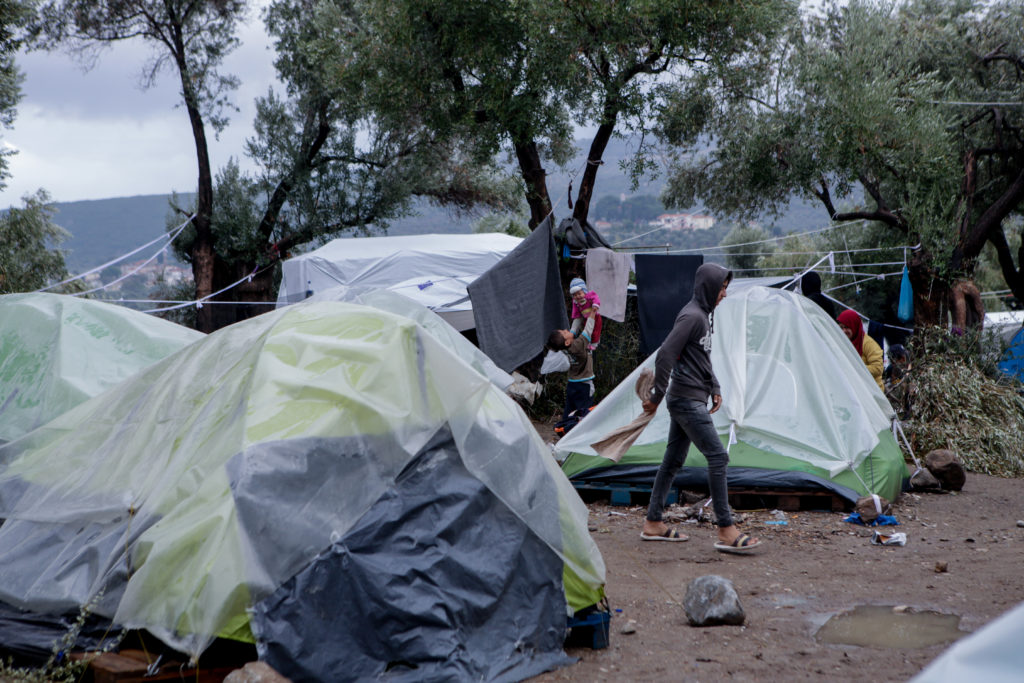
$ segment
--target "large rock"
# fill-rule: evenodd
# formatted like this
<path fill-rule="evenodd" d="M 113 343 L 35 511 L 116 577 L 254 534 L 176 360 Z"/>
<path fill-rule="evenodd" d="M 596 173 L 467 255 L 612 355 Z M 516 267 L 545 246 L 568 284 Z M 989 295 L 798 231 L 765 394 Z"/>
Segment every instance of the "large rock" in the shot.
<path fill-rule="evenodd" d="M 743 625 L 745 618 L 745 614 L 733 585 L 729 580 L 717 575 L 706 575 L 693 580 L 688 586 L 684 601 L 684 608 L 690 624 L 694 626 L 735 625 Z"/>
<path fill-rule="evenodd" d="M 910 484 L 913 489 L 918 490 L 932 490 L 941 489 L 941 484 L 927 468 L 922 467 L 916 471 L 910 478 Z"/>
<path fill-rule="evenodd" d="M 931 473 L 940 483 L 942 489 L 957 491 L 962 489 L 966 478 L 965 471 L 962 464 L 952 451 L 944 449 L 937 449 L 928 453 L 924 458 L 925 465 Z"/>
<path fill-rule="evenodd" d="M 246 663 L 243 668 L 234 670 L 224 678 L 224 683 L 291 683 L 290 679 L 283 676 L 266 663 L 259 661 Z"/>

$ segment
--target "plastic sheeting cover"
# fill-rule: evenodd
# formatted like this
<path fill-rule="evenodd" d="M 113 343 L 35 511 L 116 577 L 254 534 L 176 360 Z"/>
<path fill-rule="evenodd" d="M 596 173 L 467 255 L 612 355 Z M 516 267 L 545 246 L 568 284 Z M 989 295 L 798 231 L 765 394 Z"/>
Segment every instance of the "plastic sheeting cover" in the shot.
<path fill-rule="evenodd" d="M 201 333 L 156 317 L 109 303 L 50 293 L 0 295 L 0 442 L 13 440 L 202 337 Z"/>
<path fill-rule="evenodd" d="M 518 405 L 413 321 L 374 309 L 344 303 L 316 303 L 279 309 L 212 334 L 0 450 L 0 516 L 9 519 L 0 529 L 0 599 L 19 608 L 42 611 L 77 608 L 103 587 L 108 591 L 96 612 L 130 628 L 145 628 L 176 649 L 197 655 L 218 635 L 240 632 L 249 623 L 246 609 L 278 588 L 292 572 L 349 530 L 441 428 L 448 428 L 464 466 L 564 562 L 565 571 L 587 587 L 593 602 L 601 596 L 605 566 L 587 530 L 587 510 Z M 296 527 L 297 556 L 267 562 L 241 530 L 227 464 L 240 453 L 255 453 L 265 444 L 300 439 L 383 437 L 396 447 L 377 451 L 356 478 L 339 476 L 346 468 L 335 468 L 303 511 L 271 496 L 263 501 L 268 513 L 285 518 L 327 513 L 331 523 Z M 301 471 L 315 452 L 298 450 L 287 465 Z M 363 501 L 323 512 L 319 502 L 342 498 Z M 30 530 L 34 545 L 20 546 Z"/>
<path fill-rule="evenodd" d="M 857 467 L 879 443 L 878 434 L 889 427 L 891 408 L 853 347 L 837 325 L 814 302 L 792 292 L 755 286 L 732 290 L 715 311 L 712 353 L 712 365 L 722 388 L 723 407 L 712 416 L 719 434 L 726 437 L 733 428 L 737 439 L 760 449 L 801 460 L 834 474 Z M 638 416 L 642 409 L 632 387 L 642 369 L 655 367 L 653 353 L 565 437 L 554 448 L 563 457 L 572 452 L 597 455 L 589 445 Z M 667 410 L 663 404 L 634 446 L 665 442 L 670 424 Z"/>
<path fill-rule="evenodd" d="M 309 291 L 316 293 L 337 285 L 383 288 L 402 286 L 401 292 L 424 304 L 435 305 L 432 288 L 426 289 L 423 300 L 407 286 L 417 280 L 421 283 L 431 281 L 440 286 L 445 278 L 457 280 L 462 293 L 454 292 L 449 302 L 465 296 L 466 279 L 471 281 L 486 271 L 514 249 L 523 239 L 500 233 L 478 234 L 438 234 L 336 239 L 313 251 L 284 261 L 278 299 L 278 306 L 303 300 Z"/>
<path fill-rule="evenodd" d="M 406 296 L 390 290 L 361 287 L 350 287 L 338 286 L 323 291 L 312 296 L 304 302 L 339 301 L 362 304 L 407 317 L 420 325 L 460 357 L 468 364 L 488 378 L 500 389 L 505 390 L 514 383 L 513 377 L 501 369 L 485 354 L 460 333 L 429 308 Z"/>

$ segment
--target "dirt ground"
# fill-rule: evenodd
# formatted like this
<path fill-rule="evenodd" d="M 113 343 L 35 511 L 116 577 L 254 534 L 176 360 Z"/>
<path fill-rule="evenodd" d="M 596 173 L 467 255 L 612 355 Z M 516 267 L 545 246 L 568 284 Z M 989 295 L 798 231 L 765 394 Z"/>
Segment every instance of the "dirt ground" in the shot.
<path fill-rule="evenodd" d="M 846 513 L 807 511 L 786 513 L 786 525 L 765 524 L 778 519 L 768 510 L 743 511 L 741 529 L 765 541 L 756 556 L 725 555 L 714 550 L 715 529 L 709 522 L 676 524 L 691 540 L 682 543 L 642 542 L 639 537 L 645 506 L 613 507 L 604 502 L 590 503 L 590 529 L 607 565 L 606 592 L 613 612 L 608 649 L 572 648 L 567 652 L 579 662 L 530 680 L 537 681 L 756 681 L 903 681 L 911 678 L 948 647 L 948 643 L 921 648 L 856 646 L 821 643 L 814 634 L 832 616 L 862 605 L 899 606 L 956 615 L 963 635 L 976 630 L 1024 599 L 1024 529 L 1016 525 L 1024 516 L 1023 482 L 969 473 L 962 492 L 902 495 L 892 511 L 901 525 L 885 528 L 906 533 L 909 542 L 903 547 L 874 546 L 869 543 L 874 529 L 842 521 Z M 747 617 L 744 626 L 690 627 L 682 605 L 688 583 L 710 573 L 732 581 Z M 631 620 L 635 633 L 621 633 Z"/>

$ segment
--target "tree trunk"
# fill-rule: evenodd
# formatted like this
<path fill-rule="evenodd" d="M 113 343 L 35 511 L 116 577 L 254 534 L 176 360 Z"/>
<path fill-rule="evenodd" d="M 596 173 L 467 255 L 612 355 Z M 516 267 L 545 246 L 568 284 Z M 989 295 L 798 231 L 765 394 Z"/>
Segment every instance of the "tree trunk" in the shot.
<path fill-rule="evenodd" d="M 537 227 L 552 210 L 551 203 L 546 184 L 546 173 L 542 166 L 536 144 L 533 140 L 523 143 L 515 143 L 514 146 L 521 173 L 526 185 L 526 194 L 531 213 L 529 224 L 531 231 Z"/>
<path fill-rule="evenodd" d="M 215 330 L 272 310 L 276 307 L 271 298 L 274 276 L 274 268 L 268 268 L 252 276 L 252 281 L 244 281 L 213 299 L 228 302 L 240 302 L 236 304 L 226 303 L 205 305 L 202 310 L 207 310 Z M 215 278 L 213 284 L 217 291 L 249 276 L 259 266 L 252 262 L 229 262 L 215 255 Z"/>
<path fill-rule="evenodd" d="M 212 175 L 204 123 L 188 66 L 185 57 L 185 46 L 179 30 L 175 35 L 174 55 L 182 86 L 183 97 L 191 126 L 196 150 L 198 171 L 196 216 L 193 220 L 196 236 L 192 249 L 192 262 L 196 300 L 209 296 L 213 291 L 215 263 L 211 225 L 213 202 L 213 192 Z M 216 329 L 210 306 L 205 306 L 196 310 L 196 326 L 199 331 L 209 333 Z"/>
<path fill-rule="evenodd" d="M 949 284 L 937 279 L 934 269 L 930 267 L 930 259 L 923 249 L 913 253 L 908 266 L 909 276 L 914 294 L 914 326 L 931 326 L 944 324 L 946 316 L 949 291 Z"/>
<path fill-rule="evenodd" d="M 615 126 L 615 120 L 613 116 L 610 121 L 601 124 L 591 144 L 587 159 L 587 163 L 580 183 L 573 215 L 581 226 L 585 226 L 588 218 L 590 204 L 596 182 L 596 176 L 598 168 L 601 164 L 603 155 Z"/>

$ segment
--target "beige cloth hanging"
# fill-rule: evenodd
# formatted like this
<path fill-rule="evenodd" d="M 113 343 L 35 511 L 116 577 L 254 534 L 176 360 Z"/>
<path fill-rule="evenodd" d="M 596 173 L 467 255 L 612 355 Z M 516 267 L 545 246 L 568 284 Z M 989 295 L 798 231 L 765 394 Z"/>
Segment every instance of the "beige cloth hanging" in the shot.
<path fill-rule="evenodd" d="M 618 462 L 654 417 L 654 413 L 644 412 L 628 424 L 614 430 L 598 441 L 591 444 L 598 456 Z M 644 369 L 637 379 L 635 386 L 636 394 L 641 401 L 649 399 L 654 383 L 654 374 L 650 369 Z"/>

